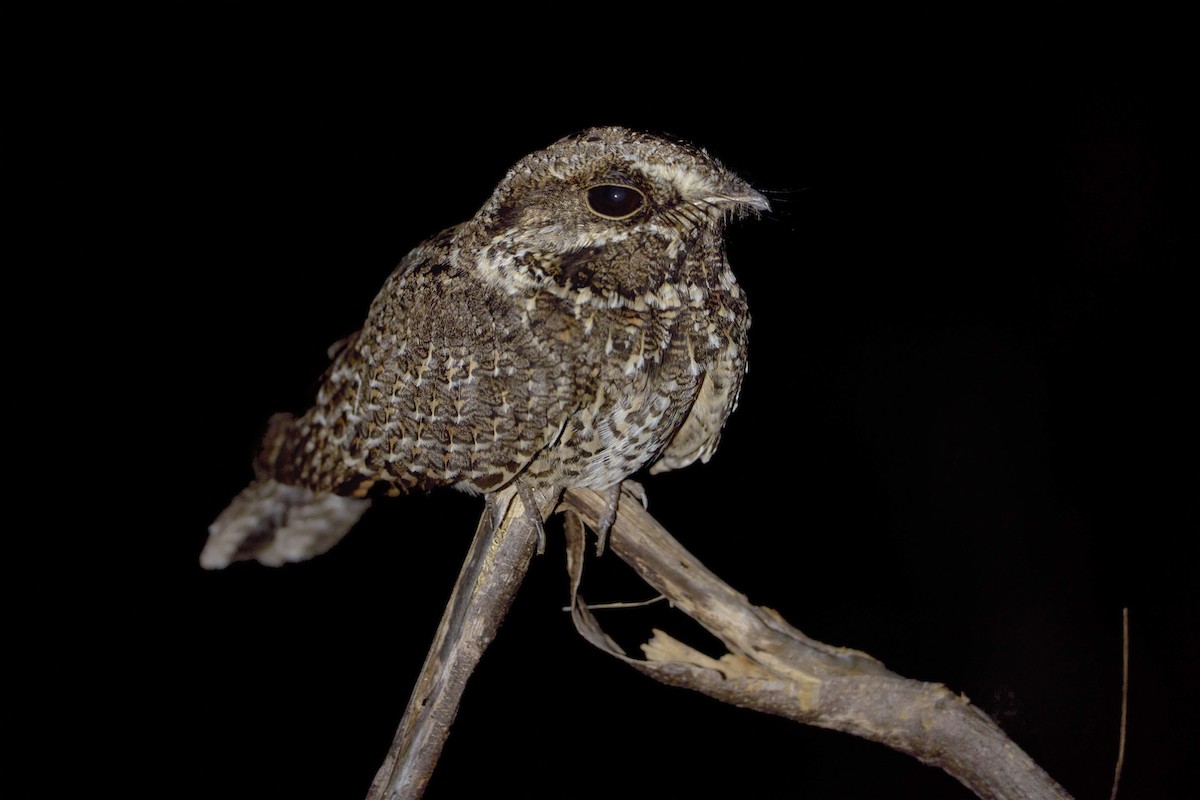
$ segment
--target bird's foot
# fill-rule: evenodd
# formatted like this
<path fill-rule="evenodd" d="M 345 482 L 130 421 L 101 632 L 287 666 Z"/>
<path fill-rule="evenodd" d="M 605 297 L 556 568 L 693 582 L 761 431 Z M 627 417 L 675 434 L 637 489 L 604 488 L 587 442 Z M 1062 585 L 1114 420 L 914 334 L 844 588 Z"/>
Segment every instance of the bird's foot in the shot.
<path fill-rule="evenodd" d="M 608 535 L 615 521 L 622 492 L 626 492 L 642 503 L 644 509 L 648 507 L 647 495 L 643 486 L 639 483 L 630 479 L 625 479 L 604 491 L 605 507 L 598 522 L 596 552 L 597 556 L 602 555 L 606 545 Z"/>
<path fill-rule="evenodd" d="M 524 516 L 537 533 L 537 554 L 545 554 L 546 536 L 538 505 L 531 488 L 523 482 L 517 480 L 514 493 L 504 492 L 496 494 L 487 494 L 485 501 L 485 507 L 490 517 L 492 532 L 495 536 L 508 513 L 514 498 L 520 496 Z"/>
<path fill-rule="evenodd" d="M 537 532 L 537 553 L 542 556 L 545 552 L 546 536 L 538 505 L 529 485 L 521 481 L 517 481 L 517 487 L 527 519 Z"/>

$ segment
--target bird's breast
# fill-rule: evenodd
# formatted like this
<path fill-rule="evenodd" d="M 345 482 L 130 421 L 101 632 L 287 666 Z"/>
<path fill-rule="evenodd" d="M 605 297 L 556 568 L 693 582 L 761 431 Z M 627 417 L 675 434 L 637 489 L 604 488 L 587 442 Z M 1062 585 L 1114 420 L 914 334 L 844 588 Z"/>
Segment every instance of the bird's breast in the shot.
<path fill-rule="evenodd" d="M 576 347 L 576 373 L 581 379 L 576 408 L 563 427 L 560 437 L 531 468 L 531 472 L 553 474 L 565 485 L 604 489 L 622 480 L 652 462 L 680 428 L 695 399 L 702 378 L 717 351 L 703 314 L 691 314 L 685 309 L 668 312 L 610 308 L 583 321 L 590 341 L 588 347 Z"/>

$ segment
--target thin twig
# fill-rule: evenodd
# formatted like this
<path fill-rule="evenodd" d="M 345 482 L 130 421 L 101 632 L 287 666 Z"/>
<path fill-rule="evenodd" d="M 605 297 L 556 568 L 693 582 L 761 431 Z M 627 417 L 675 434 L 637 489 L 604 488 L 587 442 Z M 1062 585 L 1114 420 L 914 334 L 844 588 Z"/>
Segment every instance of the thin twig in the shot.
<path fill-rule="evenodd" d="M 627 609 L 648 607 L 662 602 L 668 599 L 663 595 L 659 594 L 656 597 L 641 601 L 617 601 L 606 603 L 591 603 L 587 604 L 587 608 L 592 611 L 599 610 L 608 610 Z M 572 610 L 568 605 L 561 610 L 569 612 Z"/>
<path fill-rule="evenodd" d="M 1123 668 L 1122 697 L 1118 751 L 1110 800 L 1116 800 L 1120 778 L 1122 771 L 1125 752 L 1128 704 L 1129 676 L 1129 608 L 1123 608 Z"/>

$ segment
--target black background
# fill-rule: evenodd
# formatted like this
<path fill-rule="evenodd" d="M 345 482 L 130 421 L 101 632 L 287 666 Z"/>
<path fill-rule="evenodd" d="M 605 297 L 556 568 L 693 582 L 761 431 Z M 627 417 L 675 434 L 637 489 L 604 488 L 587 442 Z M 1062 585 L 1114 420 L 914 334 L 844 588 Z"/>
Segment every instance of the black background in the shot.
<path fill-rule="evenodd" d="M 96 19 L 37 31 L 51 47 L 25 84 L 39 109 L 30 161 L 48 192 L 45 276 L 95 315 L 75 348 L 54 350 L 56 370 L 79 373 L 99 400 L 87 414 L 72 397 L 67 438 L 89 449 L 56 460 L 56 481 L 87 484 L 89 502 L 56 493 L 18 579 L 40 587 L 13 624 L 29 712 L 18 779 L 42 797 L 84 762 L 90 783 L 132 796 L 361 797 L 385 753 L 473 531 L 481 502 L 449 491 L 379 503 L 338 548 L 314 561 L 279 569 L 243 564 L 212 574 L 197 567 L 207 525 L 251 477 L 250 460 L 269 414 L 303 409 L 325 364 L 325 346 L 356 329 L 380 284 L 412 245 L 473 213 L 517 158 L 587 125 L 614 124 L 672 133 L 703 146 L 772 198 L 773 211 L 730 229 L 730 258 L 752 308 L 750 372 L 718 453 L 709 464 L 645 480 L 652 513 L 717 574 L 818 640 L 868 651 L 897 672 L 965 692 L 1076 797 L 1106 797 L 1116 756 L 1121 684 L 1121 608 L 1131 609 L 1132 694 L 1123 797 L 1183 797 L 1196 782 L 1197 533 L 1194 138 L 1185 125 L 1195 98 L 1159 37 L 1169 23 L 1092 38 L 1074 30 L 985 48 L 965 22 L 953 43 L 844 34 L 835 46 L 822 23 L 794 21 L 786 43 L 722 32 L 581 37 L 576 27 L 534 34 L 497 19 L 491 40 L 462 41 L 448 19 L 420 30 L 375 20 L 179 18 Z M 473 678 L 427 798 L 507 792 L 524 797 L 969 797 L 953 779 L 875 744 L 757 714 L 655 683 L 583 643 L 570 626 L 561 539 L 552 527 L 548 554 L 536 560 L 509 616 Z M 657 625 L 712 650 L 711 641 L 683 616 L 659 610 L 606 612 L 602 619 L 630 651 Z M 612 554 L 590 564 L 584 596 L 595 602 L 651 595 Z"/>

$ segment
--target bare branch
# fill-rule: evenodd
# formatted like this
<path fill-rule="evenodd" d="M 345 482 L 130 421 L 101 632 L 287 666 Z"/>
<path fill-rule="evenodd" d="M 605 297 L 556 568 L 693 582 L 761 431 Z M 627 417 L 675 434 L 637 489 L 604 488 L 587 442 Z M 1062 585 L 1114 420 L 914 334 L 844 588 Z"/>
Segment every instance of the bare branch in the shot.
<path fill-rule="evenodd" d="M 541 521 L 551 512 L 559 492 L 519 491 L 511 487 L 492 498 L 481 517 L 476 534 L 388 754 L 371 785 L 367 800 L 407 800 L 420 797 L 430 778 L 455 717 L 467 681 L 506 614 L 525 575 L 541 533 Z M 531 513 L 524 503 L 529 497 L 540 507 Z"/>
<path fill-rule="evenodd" d="M 853 650 L 832 647 L 805 637 L 772 610 L 754 606 L 714 575 L 684 549 L 637 503 L 620 503 L 609 546 L 655 588 L 725 643 L 731 652 L 715 660 L 658 631 L 643 647 L 646 660 L 630 658 L 604 633 L 581 600 L 576 597 L 584 549 L 580 519 L 590 527 L 598 524 L 605 506 L 605 498 L 589 490 L 567 490 L 560 509 L 567 511 L 568 548 L 573 598 L 572 613 L 578 629 L 593 644 L 663 683 L 691 688 L 727 702 L 873 740 L 941 768 L 982 797 L 1003 800 L 1064 800 L 1070 796 L 1026 755 L 985 714 L 942 685 L 909 680 L 896 675 L 870 656 Z"/>
<path fill-rule="evenodd" d="M 730 651 L 716 660 L 658 630 L 642 648 L 645 659 L 631 658 L 602 630 L 578 593 L 584 555 L 584 525 L 599 525 L 609 499 L 590 490 L 569 490 L 562 496 L 572 597 L 571 614 L 580 633 L 596 646 L 662 682 L 694 689 L 723 701 L 877 741 L 948 772 L 981 797 L 1002 800 L 1069 800 L 1069 795 L 1008 738 L 991 719 L 945 686 L 900 678 L 866 653 L 827 645 L 808 638 L 772 610 L 753 605 L 700 564 L 637 503 L 619 504 L 610 539 L 612 550 L 674 604 L 719 638 Z M 511 488 L 489 502 L 388 756 L 373 782 L 367 800 L 407 800 L 421 796 L 437 762 L 468 679 L 503 618 L 528 567 L 539 538 L 540 524 L 557 503 L 558 491 L 531 494 Z M 527 502 L 537 503 L 536 513 L 526 512 Z"/>

